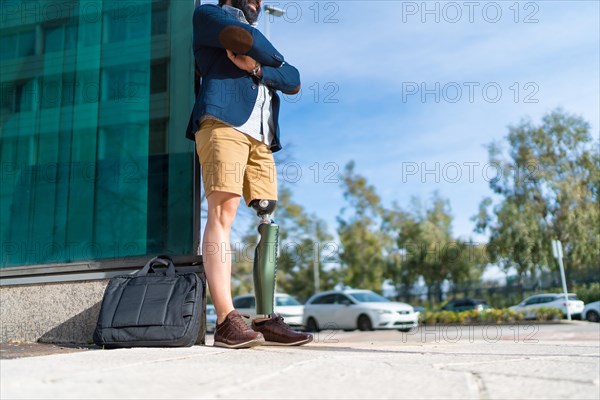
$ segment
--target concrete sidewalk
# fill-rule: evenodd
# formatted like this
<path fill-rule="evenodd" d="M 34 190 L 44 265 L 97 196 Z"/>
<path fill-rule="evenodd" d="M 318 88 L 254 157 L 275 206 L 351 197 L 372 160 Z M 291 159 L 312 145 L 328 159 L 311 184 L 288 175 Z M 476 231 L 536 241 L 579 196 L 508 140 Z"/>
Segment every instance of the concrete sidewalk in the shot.
<path fill-rule="evenodd" d="M 206 346 L 172 349 L 89 350 L 42 356 L 0 360 L 1 399 L 24 398 L 285 398 L 395 398 L 508 399 L 553 398 L 600 399 L 600 324 L 576 322 L 555 325 L 460 327 L 453 326 L 420 328 L 408 335 L 396 331 L 364 332 L 327 331 L 318 334 L 314 343 L 301 347 L 260 347 L 249 350 L 227 350 Z"/>

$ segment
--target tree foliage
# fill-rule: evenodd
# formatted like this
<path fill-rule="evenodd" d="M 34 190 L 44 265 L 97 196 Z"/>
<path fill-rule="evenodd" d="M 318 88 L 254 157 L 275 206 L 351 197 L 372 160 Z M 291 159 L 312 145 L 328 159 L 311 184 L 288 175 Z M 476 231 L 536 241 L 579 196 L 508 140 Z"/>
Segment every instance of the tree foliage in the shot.
<path fill-rule="evenodd" d="M 369 185 L 364 177 L 354 173 L 355 164 L 351 162 L 346 165 L 342 178 L 342 185 L 344 198 L 349 206 L 342 209 L 337 219 L 339 225 L 338 231 L 341 247 L 339 256 L 343 281 L 346 285 L 379 291 L 384 278 L 384 272 L 386 268 L 386 260 L 384 256 L 387 238 L 381 228 L 382 220 L 382 214 L 381 201 L 373 186 Z"/>
<path fill-rule="evenodd" d="M 406 210 L 396 209 L 388 212 L 387 220 L 391 231 L 395 233 L 395 239 L 398 250 L 402 255 L 401 260 L 402 282 L 406 288 L 415 283 L 417 277 L 422 277 L 428 288 L 429 298 L 433 301 L 433 294 L 437 293 L 437 300 L 441 301 L 441 285 L 445 280 L 455 284 L 479 279 L 485 266 L 486 262 L 479 248 L 468 242 L 455 238 L 452 234 L 452 216 L 448 200 L 442 198 L 438 193 L 434 193 L 431 203 L 424 207 L 416 198 L 413 202 L 413 208 Z"/>
<path fill-rule="evenodd" d="M 380 291 L 383 280 L 388 279 L 396 283 L 398 288 L 410 289 L 421 276 L 430 289 L 439 288 L 444 281 L 461 282 L 480 278 L 485 263 L 482 257 L 475 257 L 470 244 L 454 238 L 451 231 L 452 217 L 448 201 L 436 193 L 430 207 L 424 207 L 415 198 L 412 209 L 404 210 L 395 205 L 390 209 L 384 207 L 373 186 L 368 184 L 366 178 L 354 172 L 355 165 L 351 162 L 346 167 L 342 177 L 344 197 L 349 207 L 343 208 L 338 219 L 338 232 L 342 248 L 340 254 L 344 283 L 351 286 Z"/>
<path fill-rule="evenodd" d="M 600 263 L 600 217 L 598 192 L 600 183 L 600 157 L 598 151 L 598 143 L 593 141 L 588 123 L 581 118 L 558 109 L 543 117 L 541 125 L 534 125 L 530 120 L 523 120 L 518 125 L 509 127 L 509 132 L 506 138 L 508 149 L 506 155 L 501 145 L 496 143 L 489 145 L 489 162 L 498 167 L 498 176 L 490 181 L 490 187 L 500 200 L 496 205 L 489 197 L 481 203 L 479 212 L 475 217 L 477 231 L 490 233 L 489 253 L 492 260 L 507 270 L 514 267 L 520 277 L 544 267 L 555 267 L 551 251 L 551 240 L 558 239 L 563 243 L 567 271 L 571 279 L 581 278 L 597 274 Z"/>
<path fill-rule="evenodd" d="M 332 289 L 336 282 L 336 271 L 327 268 L 326 262 L 333 261 L 324 259 L 328 248 L 332 243 L 333 237 L 329 233 L 325 222 L 313 214 L 309 214 L 304 207 L 292 201 L 292 193 L 289 189 L 285 188 L 281 191 L 277 214 L 277 222 L 280 226 L 280 250 L 278 262 L 278 271 L 277 280 L 278 290 L 289 293 L 293 293 L 301 299 L 306 299 L 317 291 L 315 280 L 315 269 L 318 269 L 318 291 Z"/>

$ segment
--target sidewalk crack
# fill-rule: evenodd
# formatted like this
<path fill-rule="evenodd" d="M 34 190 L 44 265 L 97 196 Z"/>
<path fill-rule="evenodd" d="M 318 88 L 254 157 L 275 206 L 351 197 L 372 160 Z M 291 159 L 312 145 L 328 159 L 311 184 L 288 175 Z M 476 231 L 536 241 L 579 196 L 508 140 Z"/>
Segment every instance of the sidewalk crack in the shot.
<path fill-rule="evenodd" d="M 489 397 L 485 383 L 483 379 L 480 374 L 472 371 L 469 371 L 469 377 L 473 380 L 475 385 L 476 385 L 478 394 L 480 400 L 485 400 L 489 399 Z"/>

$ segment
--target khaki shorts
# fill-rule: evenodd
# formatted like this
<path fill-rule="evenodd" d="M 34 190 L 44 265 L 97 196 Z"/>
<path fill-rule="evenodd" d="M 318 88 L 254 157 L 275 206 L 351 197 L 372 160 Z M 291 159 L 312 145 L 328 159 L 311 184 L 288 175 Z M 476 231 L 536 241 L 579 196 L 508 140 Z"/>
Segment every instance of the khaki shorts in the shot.
<path fill-rule="evenodd" d="M 277 175 L 273 155 L 267 145 L 252 138 L 219 121 L 213 119 L 209 119 L 202 122 L 200 128 L 195 134 L 196 148 L 202 169 L 202 176 L 204 183 L 204 188 L 207 198 L 213 191 L 219 191 L 233 193 L 244 197 L 247 205 L 253 200 L 260 199 L 277 200 Z"/>

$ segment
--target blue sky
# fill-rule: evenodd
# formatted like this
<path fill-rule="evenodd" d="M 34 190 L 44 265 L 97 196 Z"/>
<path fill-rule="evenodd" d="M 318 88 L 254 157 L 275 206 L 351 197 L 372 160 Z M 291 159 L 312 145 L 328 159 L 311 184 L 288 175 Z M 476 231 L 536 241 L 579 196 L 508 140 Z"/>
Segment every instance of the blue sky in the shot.
<path fill-rule="evenodd" d="M 287 10 L 286 16 L 272 19 L 270 30 L 271 41 L 301 73 L 303 86 L 300 97 L 284 98 L 280 118 L 284 150 L 278 154 L 286 163 L 279 165 L 280 177 L 293 191 L 295 201 L 325 220 L 334 236 L 337 228 L 336 217 L 345 203 L 336 176 L 351 159 L 356 162 L 356 172 L 364 176 L 375 186 L 385 205 L 409 206 L 414 196 L 426 201 L 437 191 L 449 200 L 454 217 L 453 232 L 458 237 L 485 244 L 487 237 L 473 232 L 474 224 L 471 220 L 483 198 L 492 195 L 488 181 L 496 176 L 496 169 L 488 164 L 487 144 L 504 139 L 510 125 L 516 125 L 525 117 L 538 124 L 543 115 L 559 107 L 582 116 L 591 123 L 593 136 L 599 137 L 600 124 L 600 1 L 476 1 L 472 2 L 352 1 L 307 1 L 263 2 Z M 249 213 L 238 214 L 237 235 L 246 231 Z M 483 278 L 501 279 L 502 274 L 495 268 L 489 268 Z M 263 18 L 257 27 L 264 31 Z"/>
<path fill-rule="evenodd" d="M 600 124 L 600 40 L 599 3 L 595 1 L 474 2 L 471 9 L 463 2 L 372 1 L 326 1 L 264 2 L 287 10 L 287 17 L 273 19 L 270 30 L 272 42 L 301 73 L 303 84 L 302 97 L 284 100 L 281 117 L 285 164 L 280 167 L 298 202 L 327 221 L 331 232 L 338 228 L 335 219 L 344 203 L 340 186 L 330 179 L 351 160 L 355 160 L 357 172 L 365 176 L 376 188 L 387 206 L 395 202 L 407 207 L 414 196 L 427 200 L 435 190 L 449 200 L 454 216 L 454 234 L 485 243 L 486 237 L 474 233 L 470 217 L 476 213 L 481 199 L 492 194 L 487 184 L 496 174 L 495 168 L 489 166 L 485 145 L 502 139 L 507 133 L 507 127 L 529 116 L 536 124 L 544 114 L 560 106 L 569 112 L 581 115 L 592 124 L 592 131 L 597 137 Z M 258 27 L 265 30 L 263 20 Z"/>

